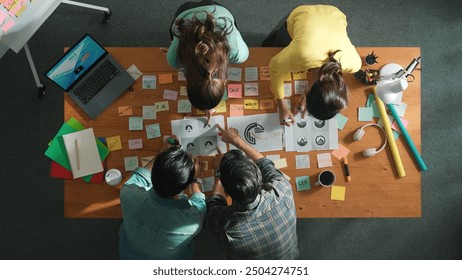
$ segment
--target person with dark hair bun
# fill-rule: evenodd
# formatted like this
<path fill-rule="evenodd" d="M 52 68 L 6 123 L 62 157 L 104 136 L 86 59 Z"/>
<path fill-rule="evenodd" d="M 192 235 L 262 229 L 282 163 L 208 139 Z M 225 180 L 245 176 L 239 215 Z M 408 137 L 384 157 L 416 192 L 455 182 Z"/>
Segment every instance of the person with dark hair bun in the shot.
<path fill-rule="evenodd" d="M 295 259 L 298 255 L 298 243 L 296 231 L 296 212 L 291 184 L 274 165 L 272 161 L 266 158 L 242 139 L 235 128 L 225 129 L 218 125 L 222 137 L 222 141 L 233 145 L 241 150 L 231 150 L 223 155 L 218 149 L 218 155 L 213 159 L 212 164 L 215 174 L 215 182 L 212 195 L 207 202 L 208 213 L 205 222 L 205 227 L 214 240 L 220 245 L 229 259 Z M 228 205 L 226 198 L 228 194 L 232 199 L 232 205 Z"/>
<path fill-rule="evenodd" d="M 121 259 L 191 259 L 193 254 L 194 237 L 200 232 L 206 213 L 206 207 L 205 196 L 201 190 L 203 166 L 202 162 L 197 158 L 193 160 L 187 153 L 176 146 L 172 146 L 166 139 L 160 153 L 149 163 L 144 167 L 137 168 L 123 186 L 120 193 L 120 197 L 123 219 L 119 232 L 119 253 Z M 191 194 L 190 198 L 181 192 L 190 186 Z M 178 144 L 178 139 L 174 137 L 174 141 Z"/>
<path fill-rule="evenodd" d="M 287 16 L 283 19 L 263 42 L 262 47 L 283 47 L 285 48 L 270 60 L 270 72 L 272 88 L 277 100 L 281 124 L 289 126 L 296 121 L 284 101 L 284 77 L 291 72 L 304 71 L 312 71 L 317 72 L 318 79 L 307 90 L 301 105 L 302 114 L 307 110 L 313 117 L 323 120 L 327 120 L 333 117 L 348 105 L 348 90 L 343 78 L 343 73 L 356 73 L 361 67 L 361 59 L 354 46 L 348 37 L 346 16 L 336 7 L 327 5 L 302 5 L 297 7 Z"/>
<path fill-rule="evenodd" d="M 249 53 L 248 48 L 237 28 L 235 20 L 230 11 L 222 5 L 213 1 L 206 0 L 199 2 L 187 2 L 181 5 L 177 11 L 171 26 L 170 35 L 172 41 L 167 53 L 167 60 L 171 67 L 184 70 L 187 83 L 187 93 L 192 106 L 206 112 L 209 120 L 214 109 L 222 99 L 225 91 L 228 77 L 228 65 L 242 63 L 247 60 Z"/>

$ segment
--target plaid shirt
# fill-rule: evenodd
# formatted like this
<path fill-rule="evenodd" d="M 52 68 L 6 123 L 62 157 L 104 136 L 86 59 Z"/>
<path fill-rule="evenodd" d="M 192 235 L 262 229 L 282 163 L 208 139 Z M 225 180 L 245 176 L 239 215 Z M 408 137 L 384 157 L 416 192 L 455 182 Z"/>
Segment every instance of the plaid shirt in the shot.
<path fill-rule="evenodd" d="M 296 227 L 296 213 L 291 185 L 275 167 L 273 162 L 263 157 L 256 162 L 262 173 L 263 181 L 269 183 L 274 189 L 270 191 L 262 190 L 253 203 L 247 205 L 234 203 L 228 207 L 225 197 L 218 195 L 213 195 L 207 203 L 208 213 L 205 222 L 207 230 L 211 235 L 222 247 L 229 258 L 234 259 L 295 259 L 298 255 Z"/>

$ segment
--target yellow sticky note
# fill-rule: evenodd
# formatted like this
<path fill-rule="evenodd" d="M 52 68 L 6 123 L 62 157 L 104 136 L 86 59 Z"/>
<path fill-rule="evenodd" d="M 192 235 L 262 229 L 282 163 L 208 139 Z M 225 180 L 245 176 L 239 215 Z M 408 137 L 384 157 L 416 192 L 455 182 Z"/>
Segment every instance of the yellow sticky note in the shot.
<path fill-rule="evenodd" d="M 244 109 L 258 109 L 258 105 L 259 101 L 258 100 L 250 99 L 245 99 L 244 102 Z"/>
<path fill-rule="evenodd" d="M 214 109 L 215 109 L 216 113 L 223 113 L 227 111 L 227 105 L 226 100 L 222 100 Z"/>
<path fill-rule="evenodd" d="M 344 201 L 345 199 L 345 197 L 346 187 L 340 186 L 332 186 L 331 189 L 331 200 L 337 200 Z"/>
<path fill-rule="evenodd" d="M 273 99 L 261 99 L 259 105 L 260 103 L 260 108 L 261 110 L 268 109 L 274 109 L 275 105 L 275 103 Z"/>
<path fill-rule="evenodd" d="M 244 105 L 240 104 L 230 104 L 229 107 L 230 112 L 230 117 L 237 116 L 243 116 L 244 114 Z"/>
<path fill-rule="evenodd" d="M 288 73 L 284 73 L 283 76 L 283 80 L 286 81 L 291 81 L 292 79 L 292 77 L 291 72 L 286 72 Z"/>
<path fill-rule="evenodd" d="M 159 84 L 169 84 L 173 83 L 173 75 L 171 74 L 159 74 L 158 76 L 158 80 Z"/>
<path fill-rule="evenodd" d="M 107 145 L 109 150 L 111 151 L 122 150 L 122 148 L 120 136 L 112 136 L 114 137 L 110 137 L 106 138 Z"/>
<path fill-rule="evenodd" d="M 169 110 L 169 105 L 168 101 L 163 101 L 159 102 L 156 102 L 154 105 L 156 109 L 156 112 L 169 111 L 170 109 Z"/>
<path fill-rule="evenodd" d="M 133 113 L 132 106 L 119 106 L 118 109 L 118 116 L 126 116 L 133 115 Z"/>
<path fill-rule="evenodd" d="M 286 158 L 280 158 L 282 159 L 278 159 L 273 161 L 275 166 L 277 169 L 286 168 L 288 166 L 287 163 Z"/>
<path fill-rule="evenodd" d="M 306 71 L 295 71 L 297 72 L 292 72 L 293 76 L 293 79 L 296 80 L 305 80 L 307 79 L 307 75 Z"/>
<path fill-rule="evenodd" d="M 145 157 L 142 157 L 141 160 L 142 167 L 145 167 L 150 161 L 154 159 L 155 156 L 149 156 Z"/>
<path fill-rule="evenodd" d="M 180 96 L 187 96 L 187 90 L 186 86 L 180 86 Z"/>

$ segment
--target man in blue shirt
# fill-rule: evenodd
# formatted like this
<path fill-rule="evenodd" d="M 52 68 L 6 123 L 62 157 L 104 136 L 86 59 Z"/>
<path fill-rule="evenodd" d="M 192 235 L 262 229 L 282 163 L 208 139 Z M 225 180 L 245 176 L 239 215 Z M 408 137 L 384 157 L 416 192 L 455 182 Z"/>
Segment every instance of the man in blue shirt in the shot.
<path fill-rule="evenodd" d="M 295 259 L 298 255 L 296 227 L 296 214 L 291 183 L 286 180 L 280 171 L 276 169 L 273 162 L 267 159 L 259 152 L 245 142 L 234 127 L 226 130 L 218 126 L 222 135 L 222 141 L 233 145 L 241 150 L 232 150 L 223 155 L 219 152 L 211 164 L 216 172 L 212 198 L 208 199 L 207 206 L 208 212 L 205 223 L 207 230 L 223 249 L 229 259 Z M 232 199 L 232 204 L 228 206 L 226 198 L 227 193 Z"/>
<path fill-rule="evenodd" d="M 199 232 L 206 214 L 206 207 L 205 196 L 201 191 L 203 164 L 197 159 L 193 160 L 185 151 L 169 143 L 178 143 L 178 139 L 167 139 L 159 155 L 144 168 L 137 168 L 121 189 L 120 198 L 123 216 L 123 220 L 119 232 L 119 251 L 121 259 L 192 259 L 194 238 Z M 181 192 L 191 185 L 191 198 Z"/>

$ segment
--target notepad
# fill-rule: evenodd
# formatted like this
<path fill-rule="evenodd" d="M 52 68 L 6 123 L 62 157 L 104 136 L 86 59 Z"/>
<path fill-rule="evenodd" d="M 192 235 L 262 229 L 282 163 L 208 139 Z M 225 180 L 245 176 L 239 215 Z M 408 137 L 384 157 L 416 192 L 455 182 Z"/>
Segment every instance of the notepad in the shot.
<path fill-rule="evenodd" d="M 63 134 L 63 139 L 67 154 L 70 162 L 72 174 L 74 179 L 96 173 L 102 172 L 104 169 L 98 151 L 94 133 L 92 128 L 90 128 L 64 135 Z"/>

